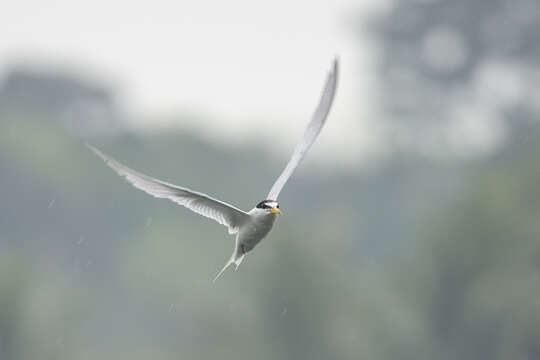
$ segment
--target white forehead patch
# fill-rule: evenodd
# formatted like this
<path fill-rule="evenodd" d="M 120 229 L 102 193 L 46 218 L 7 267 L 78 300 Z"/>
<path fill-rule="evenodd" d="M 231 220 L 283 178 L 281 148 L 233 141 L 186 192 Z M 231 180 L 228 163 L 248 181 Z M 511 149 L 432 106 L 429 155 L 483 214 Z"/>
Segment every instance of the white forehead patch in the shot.
<path fill-rule="evenodd" d="M 255 206 L 258 208 L 263 209 L 270 209 L 274 207 L 278 207 L 279 206 L 277 201 L 271 200 L 264 200 Z"/>

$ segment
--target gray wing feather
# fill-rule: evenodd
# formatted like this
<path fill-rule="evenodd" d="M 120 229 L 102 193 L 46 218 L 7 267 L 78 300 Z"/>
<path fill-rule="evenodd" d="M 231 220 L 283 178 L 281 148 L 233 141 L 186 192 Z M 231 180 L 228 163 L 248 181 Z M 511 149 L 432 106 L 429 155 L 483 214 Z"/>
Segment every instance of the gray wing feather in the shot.
<path fill-rule="evenodd" d="M 230 234 L 236 233 L 239 227 L 248 217 L 247 213 L 231 205 L 213 198 L 205 194 L 197 192 L 159 180 L 138 172 L 120 163 L 89 144 L 85 145 L 104 160 L 106 164 L 135 187 L 157 198 L 167 198 L 201 215 L 212 219 L 223 225 L 228 226 Z"/>
<path fill-rule="evenodd" d="M 337 59 L 334 59 L 332 71 L 329 74 L 318 105 L 305 131 L 302 139 L 295 148 L 292 156 L 287 165 L 272 187 L 266 199 L 277 201 L 278 196 L 285 184 L 301 161 L 314 142 L 321 130 L 326 120 L 334 99 L 336 90 L 339 64 Z"/>

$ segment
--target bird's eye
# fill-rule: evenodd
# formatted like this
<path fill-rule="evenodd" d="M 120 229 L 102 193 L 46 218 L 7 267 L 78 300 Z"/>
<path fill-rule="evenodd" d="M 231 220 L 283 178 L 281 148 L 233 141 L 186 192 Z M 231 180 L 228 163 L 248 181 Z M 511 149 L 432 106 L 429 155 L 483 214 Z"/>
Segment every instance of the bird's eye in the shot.
<path fill-rule="evenodd" d="M 279 209 L 279 205 L 275 206 Z"/>

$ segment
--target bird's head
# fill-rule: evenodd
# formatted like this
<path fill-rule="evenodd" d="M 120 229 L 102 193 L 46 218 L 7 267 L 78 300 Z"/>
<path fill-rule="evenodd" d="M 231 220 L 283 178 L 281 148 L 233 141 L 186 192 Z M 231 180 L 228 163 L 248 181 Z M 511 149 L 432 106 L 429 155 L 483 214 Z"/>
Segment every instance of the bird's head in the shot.
<path fill-rule="evenodd" d="M 274 214 L 281 214 L 280 210 L 279 209 L 279 205 L 277 201 L 273 200 L 264 200 L 262 201 L 256 205 L 256 208 L 269 213 Z"/>

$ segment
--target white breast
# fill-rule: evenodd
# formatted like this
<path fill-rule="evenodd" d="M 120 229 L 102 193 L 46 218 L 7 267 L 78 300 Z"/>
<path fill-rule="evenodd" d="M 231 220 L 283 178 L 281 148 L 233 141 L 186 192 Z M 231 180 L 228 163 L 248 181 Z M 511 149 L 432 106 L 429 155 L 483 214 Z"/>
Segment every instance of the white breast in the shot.
<path fill-rule="evenodd" d="M 245 253 L 251 250 L 270 232 L 277 217 L 277 214 L 271 214 L 263 210 L 255 208 L 248 213 L 250 220 L 241 227 L 239 231 L 239 244 L 243 245 Z"/>

